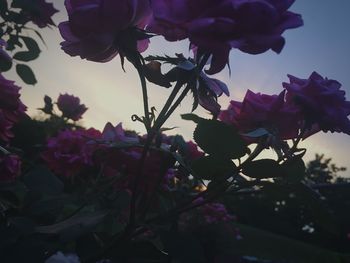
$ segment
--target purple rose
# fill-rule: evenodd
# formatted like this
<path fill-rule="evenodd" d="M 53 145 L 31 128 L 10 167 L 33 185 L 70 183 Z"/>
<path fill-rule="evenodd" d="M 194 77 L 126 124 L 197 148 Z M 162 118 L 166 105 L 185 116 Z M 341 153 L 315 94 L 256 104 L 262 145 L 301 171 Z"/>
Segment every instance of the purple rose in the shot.
<path fill-rule="evenodd" d="M 26 110 L 26 106 L 21 102 L 19 92 L 20 88 L 13 83 L 15 82 L 5 79 L 0 73 L 0 140 L 7 142 L 13 135 L 11 131 L 12 126 L 19 121 L 20 117 L 23 116 Z"/>
<path fill-rule="evenodd" d="M 228 109 L 220 113 L 219 118 L 226 123 L 235 125 L 241 133 L 248 133 L 256 130 L 262 128 L 266 130 L 271 134 L 280 139 L 292 139 L 298 137 L 299 127 L 299 119 L 298 108 L 285 102 L 285 90 L 278 95 L 269 95 L 257 93 L 248 90 L 243 101 L 244 102 L 231 101 Z"/>
<path fill-rule="evenodd" d="M 305 132 L 310 134 L 310 128 L 313 134 L 314 133 L 321 130 L 325 132 L 329 131 L 334 132 L 342 132 L 350 135 L 350 121 L 348 117 L 350 114 L 350 101 L 346 101 L 345 95 L 345 91 L 341 90 L 341 84 L 334 80 L 324 78 L 314 71 L 308 79 L 300 79 L 294 76 L 288 75 L 290 83 L 283 83 L 284 88 L 287 90 L 286 98 L 288 102 L 300 108 L 306 125 L 309 130 Z"/>
<path fill-rule="evenodd" d="M 188 37 L 193 46 L 198 47 L 200 51 L 213 55 L 210 68 L 207 73 L 213 74 L 220 72 L 228 62 L 229 53 L 232 48 L 236 48 L 244 52 L 252 54 L 259 54 L 271 49 L 277 53 L 281 51 L 284 45 L 285 41 L 281 35 L 286 29 L 295 28 L 301 26 L 303 22 L 300 15 L 288 11 L 288 8 L 293 4 L 294 0 L 219 0 L 215 1 L 209 0 L 152 0 L 153 18 L 147 29 L 152 32 L 163 35 L 167 40 L 172 41 L 181 40 Z"/>
<path fill-rule="evenodd" d="M 60 95 L 57 100 L 57 105 L 59 109 L 62 113 L 62 116 L 72 120 L 76 121 L 82 118 L 82 115 L 86 112 L 87 108 L 84 104 L 80 104 L 80 100 L 79 98 L 72 95 L 70 95 L 66 93 L 67 94 L 60 94 Z"/>
<path fill-rule="evenodd" d="M 68 130 L 60 132 L 56 137 L 48 139 L 46 150 L 42 155 L 42 157 L 47 163 L 50 169 L 61 176 L 70 177 L 75 176 L 85 169 L 91 168 L 93 165 L 93 161 L 92 156 L 98 145 L 90 142 L 101 138 L 101 132 L 91 128 L 87 130 L 76 130 L 74 131 Z"/>
<path fill-rule="evenodd" d="M 64 22 L 59 25 L 60 32 L 65 41 L 61 43 L 62 49 L 68 54 L 72 56 L 80 56 L 81 58 L 97 62 L 106 62 L 112 60 L 119 52 L 125 52 L 125 49 L 131 49 L 133 44 L 138 45 L 137 47 L 140 52 L 144 51 L 148 45 L 148 40 L 138 39 L 136 28 L 140 29 L 144 28 L 150 16 L 151 12 L 148 0 L 88 0 L 84 1 L 78 0 L 66 0 L 65 3 L 69 18 L 69 21 Z M 136 40 L 143 40 L 137 42 Z"/>
<path fill-rule="evenodd" d="M 28 20 L 30 20 L 39 27 L 43 28 L 50 25 L 55 25 L 51 17 L 59 10 L 55 9 L 52 3 L 48 3 L 44 0 L 20 0 L 18 1 L 14 1 L 12 5 L 12 7 L 19 8 L 21 8 L 24 15 Z"/>
<path fill-rule="evenodd" d="M 7 182 L 12 181 L 20 174 L 21 168 L 21 162 L 20 158 L 16 155 L 10 154 L 4 154 L 0 152 L 0 183 L 3 182 Z"/>

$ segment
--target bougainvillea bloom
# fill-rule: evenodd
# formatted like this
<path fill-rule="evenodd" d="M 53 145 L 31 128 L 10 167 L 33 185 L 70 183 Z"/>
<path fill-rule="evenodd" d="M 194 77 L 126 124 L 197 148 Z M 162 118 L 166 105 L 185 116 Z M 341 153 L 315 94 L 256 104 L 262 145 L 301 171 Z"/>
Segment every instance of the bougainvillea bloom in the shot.
<path fill-rule="evenodd" d="M 281 139 L 291 139 L 297 137 L 299 129 L 299 121 L 298 108 L 285 102 L 285 93 L 284 91 L 277 95 L 268 95 L 259 93 L 255 93 L 249 90 L 248 90 L 244 98 L 243 102 L 231 101 L 228 109 L 221 112 L 219 118 L 226 123 L 235 125 L 243 134 L 251 132 L 260 128 L 264 128 L 270 133 Z"/>
<path fill-rule="evenodd" d="M 132 45 L 129 43 L 136 44 L 137 37 L 136 28 L 143 29 L 150 16 L 151 12 L 148 0 L 121 0 L 117 1 L 113 0 L 88 0 L 84 1 L 78 0 L 66 0 L 65 5 L 68 12 L 69 21 L 61 23 L 59 27 L 61 34 L 65 41 L 61 43 L 62 49 L 68 54 L 72 56 L 80 56 L 81 58 L 97 62 L 105 62 L 109 61 L 126 48 L 130 49 Z M 141 52 L 147 48 L 148 40 L 138 41 L 138 50 Z"/>
<path fill-rule="evenodd" d="M 80 104 L 80 100 L 79 98 L 72 95 L 66 94 L 60 94 L 60 95 L 57 100 L 57 105 L 59 109 L 62 113 L 62 116 L 72 120 L 75 121 L 79 120 L 86 111 L 87 109 L 85 105 L 84 104 Z"/>
<path fill-rule="evenodd" d="M 0 183 L 3 182 L 7 182 L 12 181 L 20 174 L 21 166 L 21 161 L 19 157 L 17 155 L 9 154 L 4 155 L 4 154 L 0 152 Z"/>
<path fill-rule="evenodd" d="M 87 169 L 93 167 L 93 154 L 96 149 L 97 145 L 91 142 L 101 137 L 101 133 L 93 128 L 86 130 L 66 130 L 61 132 L 55 137 L 49 138 L 47 143 L 46 150 L 42 155 L 42 157 L 47 163 L 50 169 L 60 175 L 67 177 L 71 177 L 79 174 L 83 169 Z"/>
<path fill-rule="evenodd" d="M 233 47 L 247 53 L 254 54 L 262 53 L 270 49 L 278 53 L 282 50 L 285 40 L 281 35 L 287 29 L 300 27 L 303 23 L 300 15 L 288 11 L 289 7 L 293 4 L 294 0 L 215 0 L 152 0 L 153 18 L 147 29 L 152 32 L 163 35 L 168 41 L 174 41 L 189 38 L 192 45 L 197 47 L 202 51 L 213 55 L 211 63 L 211 67 L 208 72 L 212 74 L 221 71 L 228 62 L 229 52 Z"/>
<path fill-rule="evenodd" d="M 39 27 L 43 28 L 49 25 L 55 25 L 52 19 L 52 17 L 58 10 L 54 8 L 53 4 L 51 3 L 47 3 L 46 0 L 23 0 L 21 1 L 13 1 L 12 6 L 16 8 L 21 8 L 23 13 L 27 18 L 29 20 L 30 20 Z"/>
<path fill-rule="evenodd" d="M 5 79 L 0 73 L 0 140 L 7 142 L 13 135 L 11 131 L 12 126 L 19 121 L 20 117 L 25 113 L 26 108 L 20 100 L 20 96 L 19 92 L 20 88 L 13 83 L 15 82 Z"/>
<path fill-rule="evenodd" d="M 341 84 L 337 81 L 325 78 L 315 72 L 313 72 L 308 79 L 302 79 L 289 75 L 290 83 L 283 83 L 284 88 L 288 91 L 286 95 L 286 100 L 300 108 L 308 128 L 312 128 L 314 132 L 321 130 L 325 132 L 329 131 L 334 132 L 341 132 L 350 134 L 350 121 L 348 117 L 350 114 L 350 101 L 346 101 L 345 95 L 345 91 L 341 90 Z"/>

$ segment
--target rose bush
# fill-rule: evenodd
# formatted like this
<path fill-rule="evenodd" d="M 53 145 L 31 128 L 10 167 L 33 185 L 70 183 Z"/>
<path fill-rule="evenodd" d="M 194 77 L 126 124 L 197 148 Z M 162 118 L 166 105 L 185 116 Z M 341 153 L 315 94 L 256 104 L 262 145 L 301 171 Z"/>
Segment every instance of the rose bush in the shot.
<path fill-rule="evenodd" d="M 69 21 L 59 24 L 64 40 L 62 47 L 67 54 L 99 62 L 107 62 L 120 53 L 122 63 L 125 56 L 138 71 L 143 95 L 144 116 L 132 115 L 132 120 L 143 123 L 147 134 L 141 134 L 107 123 L 102 132 L 92 128 L 86 129 L 77 122 L 87 109 L 76 96 L 61 93 L 56 103 L 46 95 L 43 106 L 40 110 L 47 116 L 39 119 L 19 118 L 25 108 L 19 99 L 19 88 L 6 79 L 0 79 L 0 237 L 0 259 L 5 262 L 51 262 L 56 261 L 93 262 L 262 262 L 260 258 L 281 262 L 350 262 L 346 237 L 350 231 L 348 221 L 350 208 L 348 195 L 339 194 L 339 189 L 348 192 L 349 186 L 346 180 L 336 186 L 337 194 L 333 194 L 328 184 L 310 184 L 303 159 L 306 150 L 298 144 L 308 136 L 321 130 L 349 133 L 349 120 L 350 106 L 338 82 L 326 79 L 314 72 L 307 81 L 290 76 L 290 84 L 283 83 L 285 89 L 279 95 L 269 95 L 247 91 L 243 101 L 231 101 L 229 108 L 221 112 L 217 98 L 223 94 L 229 96 L 227 85 L 218 79 L 210 78 L 205 74 L 205 65 L 211 63 L 209 74 L 220 72 L 227 63 L 230 50 L 236 48 L 251 54 L 259 54 L 270 49 L 279 53 L 285 44 L 282 34 L 286 29 L 301 26 L 301 16 L 288 11 L 294 0 L 186 0 L 120 0 L 65 0 Z M 11 51 L 17 45 L 24 48 L 13 56 L 18 74 L 30 84 L 35 84 L 35 79 L 26 65 L 16 62 L 36 59 L 41 51 L 35 41 L 21 34 L 28 19 L 21 21 L 26 10 L 25 5 L 13 12 L 6 1 L 0 1 L 0 16 L 10 20 L 0 24 L 8 42 L 0 44 Z M 150 36 L 144 29 L 163 35 L 170 41 L 189 38 L 195 57 L 186 58 L 183 54 L 141 57 L 139 44 L 145 43 Z M 183 119 L 194 122 L 193 141 L 185 141 L 181 135 L 165 135 L 172 129 L 163 126 L 191 91 L 193 95 L 192 112 L 200 105 L 211 113 L 210 118 L 203 118 L 192 113 L 182 115 Z M 169 96 L 160 110 L 148 105 L 147 80 L 171 90 Z M 341 170 L 328 161 L 316 165 L 316 170 L 323 173 L 329 168 L 336 172 Z M 277 156 L 262 159 L 260 154 L 272 146 Z M 37 3 L 38 9 L 45 1 L 17 0 L 12 3 Z M 52 7 L 43 24 L 51 24 Z M 14 139 L 10 141 L 12 125 L 17 122 Z M 162 64 L 171 68 L 165 73 L 160 72 Z M 16 25 L 14 34 L 7 26 L 12 23 Z M 10 62 L 2 52 L 2 61 Z M 56 115 L 56 106 L 63 113 Z M 148 23 L 153 11 L 153 20 Z M 9 64 L 0 65 L 8 69 Z"/>

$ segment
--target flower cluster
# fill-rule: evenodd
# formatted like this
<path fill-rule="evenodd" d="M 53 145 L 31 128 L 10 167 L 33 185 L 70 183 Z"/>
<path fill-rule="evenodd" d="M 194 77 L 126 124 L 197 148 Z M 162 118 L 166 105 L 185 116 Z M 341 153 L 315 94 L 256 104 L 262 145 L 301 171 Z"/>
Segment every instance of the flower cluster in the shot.
<path fill-rule="evenodd" d="M 259 1 L 241 0 L 222 0 L 216 1 L 208 0 L 204 1 L 192 0 L 156 0 L 152 1 L 140 0 L 132 1 L 128 0 L 118 1 L 91 1 L 66 0 L 66 6 L 70 20 L 59 25 L 61 33 L 65 41 L 61 44 L 64 51 L 72 56 L 79 56 L 86 59 L 99 62 L 105 62 L 110 60 L 120 52 L 124 53 L 130 51 L 130 44 L 136 46 L 137 40 L 141 40 L 147 36 L 135 33 L 135 29 L 146 29 L 150 32 L 162 35 L 169 41 L 182 40 L 188 38 L 195 49 L 203 53 L 212 55 L 211 69 L 207 72 L 213 74 L 222 70 L 228 62 L 229 51 L 234 47 L 244 52 L 252 54 L 259 54 L 271 49 L 278 53 L 282 50 L 285 40 L 281 35 L 287 29 L 299 27 L 304 23 L 299 15 L 287 10 L 295 1 L 285 0 L 280 1 L 264 0 Z M 139 51 L 144 51 L 147 46 L 143 44 Z"/>
<path fill-rule="evenodd" d="M 20 88 L 13 83 L 15 82 L 5 79 L 0 73 L 0 141 L 8 142 L 11 137 L 13 137 L 13 132 L 12 134 L 11 129 L 15 123 L 17 123 L 24 114 L 26 110 L 26 106 L 21 102 L 19 92 Z"/>
<path fill-rule="evenodd" d="M 345 100 L 345 92 L 340 90 L 341 84 L 338 82 L 324 78 L 314 71 L 308 79 L 300 79 L 289 75 L 290 83 L 283 83 L 285 90 L 278 95 L 269 95 L 257 93 L 248 90 L 244 98 L 243 102 L 231 101 L 228 109 L 221 112 L 219 118 L 226 123 L 232 124 L 237 127 L 242 134 L 247 134 L 262 128 L 275 137 L 284 140 L 297 138 L 301 131 L 304 138 L 322 130 L 322 131 L 341 132 L 350 134 L 350 120 L 346 117 L 350 115 L 350 102 Z"/>
<path fill-rule="evenodd" d="M 42 155 L 42 157 L 53 171 L 59 175 L 66 177 L 70 177 L 79 176 L 84 170 L 88 175 L 88 170 L 94 167 L 96 168 L 100 167 L 103 175 L 107 177 L 113 177 L 121 179 L 115 185 L 116 188 L 125 189 L 132 189 L 133 182 L 140 172 L 139 165 L 143 150 L 140 146 L 146 138 L 124 130 L 121 124 L 114 126 L 110 123 L 106 123 L 104 131 L 100 132 L 91 128 L 87 130 L 82 129 L 76 130 L 66 130 L 62 131 L 55 137 L 50 138 L 47 143 L 46 150 Z M 170 136 L 162 136 L 161 145 L 159 149 L 153 149 L 148 152 L 140 181 L 140 190 L 144 193 L 152 193 L 159 184 L 165 191 L 170 190 L 174 185 L 175 177 L 179 180 L 184 176 L 183 171 L 179 171 L 174 168 L 174 162 L 171 156 L 163 151 L 174 147 L 173 142 L 174 138 Z M 180 152 L 189 160 L 193 160 L 205 154 L 199 151 L 196 144 L 190 141 L 185 144 L 186 148 Z"/>

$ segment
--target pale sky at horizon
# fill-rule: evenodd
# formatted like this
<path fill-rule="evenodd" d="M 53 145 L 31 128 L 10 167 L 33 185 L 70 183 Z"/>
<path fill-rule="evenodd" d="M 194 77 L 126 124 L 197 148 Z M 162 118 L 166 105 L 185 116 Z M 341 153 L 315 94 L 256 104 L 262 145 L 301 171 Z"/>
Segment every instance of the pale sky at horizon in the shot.
<path fill-rule="evenodd" d="M 337 80 L 343 85 L 343 89 L 347 92 L 347 99 L 350 100 L 350 33 L 347 27 L 350 25 L 350 0 L 297 0 L 291 10 L 302 15 L 304 20 L 304 26 L 300 28 L 286 31 L 284 35 L 286 39 L 286 45 L 280 55 L 270 52 L 255 56 L 246 54 L 233 50 L 230 57 L 231 76 L 225 71 L 216 76 L 228 84 L 231 94 L 230 98 L 220 98 L 222 109 L 226 108 L 230 99 L 241 100 L 248 88 L 256 92 L 271 94 L 278 94 L 282 89 L 281 82 L 288 82 L 287 73 L 306 79 L 314 70 L 326 77 Z M 57 28 L 41 31 L 48 47 L 41 45 L 43 51 L 38 59 L 30 63 L 39 83 L 34 87 L 25 85 L 13 71 L 4 73 L 4 76 L 15 81 L 22 89 L 22 99 L 29 108 L 29 112 L 32 116 L 38 114 L 37 108 L 43 106 L 43 96 L 46 94 L 56 99 L 60 93 L 68 93 L 79 97 L 89 109 L 84 116 L 83 124 L 88 127 L 92 126 L 101 130 L 105 123 L 109 121 L 115 124 L 122 122 L 124 127 L 136 130 L 143 133 L 144 129 L 141 125 L 131 121 L 130 116 L 135 113 L 142 115 L 142 101 L 138 78 L 134 69 L 126 62 L 126 74 L 121 70 L 119 57 L 108 63 L 104 64 L 84 61 L 77 57 L 72 58 L 61 50 L 59 44 L 62 40 Z M 315 153 L 323 153 L 328 157 L 332 157 L 337 165 L 350 167 L 349 162 L 350 136 L 342 134 L 318 133 L 300 144 L 308 149 L 306 159 L 313 158 Z M 167 123 L 167 127 L 179 127 L 173 133 L 179 133 L 190 139 L 194 127 L 191 123 L 180 120 L 179 114 L 190 112 L 192 104 L 190 95 L 182 104 L 181 107 Z M 151 40 L 151 45 L 145 54 L 166 54 L 171 55 L 182 52 L 188 53 L 188 42 L 172 43 L 167 43 L 158 37 Z M 167 89 L 149 85 L 151 105 L 160 109 L 169 92 Z M 66 12 L 63 6 L 63 0 L 54 0 L 54 6 L 62 11 L 54 17 L 56 24 L 66 20 Z M 195 112 L 205 118 L 206 112 L 201 110 Z"/>

